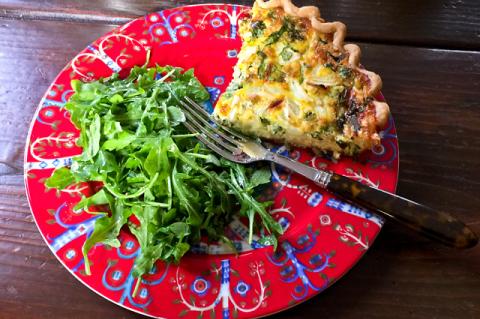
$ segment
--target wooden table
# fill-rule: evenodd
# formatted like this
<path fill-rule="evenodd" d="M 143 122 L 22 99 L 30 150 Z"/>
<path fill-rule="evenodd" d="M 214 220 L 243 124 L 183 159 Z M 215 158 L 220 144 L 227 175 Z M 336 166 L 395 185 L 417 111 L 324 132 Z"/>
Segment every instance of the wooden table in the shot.
<path fill-rule="evenodd" d="M 451 211 L 480 234 L 480 2 L 474 0 L 396 1 L 367 1 L 349 0 L 321 1 L 309 0 L 296 3 L 320 5 L 324 18 L 344 21 L 349 27 L 349 40 L 359 43 L 363 49 L 363 63 L 383 76 L 384 84 L 383 91 L 389 102 L 397 125 L 400 147 L 400 177 L 397 193 L 437 208 Z M 39 100 L 57 73 L 75 54 L 89 43 L 114 27 L 140 15 L 169 7 L 205 1 L 103 0 L 93 1 L 37 0 L 0 0 L 0 304 L 0 318 L 143 318 L 101 298 L 82 285 L 65 270 L 51 253 L 38 232 L 29 210 L 23 183 L 23 150 L 29 124 Z M 304 304 L 276 316 L 280 318 L 472 318 L 480 318 L 480 246 L 466 251 L 456 251 L 437 245 L 389 222 L 363 259 L 349 274 L 328 290 Z M 247 5 L 251 1 L 236 1 Z"/>

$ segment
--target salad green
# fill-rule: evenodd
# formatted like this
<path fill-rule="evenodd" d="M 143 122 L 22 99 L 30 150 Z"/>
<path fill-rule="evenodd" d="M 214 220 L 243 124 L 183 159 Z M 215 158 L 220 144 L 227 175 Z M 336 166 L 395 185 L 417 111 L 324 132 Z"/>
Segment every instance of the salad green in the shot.
<path fill-rule="evenodd" d="M 103 188 L 93 196 L 83 198 L 75 208 L 89 211 L 89 207 L 109 207 L 103 212 L 90 212 L 103 215 L 96 220 L 94 230 L 83 246 L 86 273 L 90 274 L 89 251 L 97 242 L 116 247 L 121 244 L 117 238 L 122 227 L 127 227 L 140 243 L 141 251 L 135 262 L 133 273 L 137 278 L 150 271 L 157 260 L 178 262 L 187 251 L 205 235 L 210 239 L 228 241 L 224 234 L 224 229 L 235 213 L 249 219 L 249 242 L 254 230 L 254 219 L 259 218 L 262 225 L 270 235 L 263 238 L 265 242 L 276 244 L 276 237 L 282 233 L 282 228 L 266 210 L 271 203 L 257 201 L 255 194 L 258 186 L 269 183 L 271 177 L 268 168 L 243 166 L 218 157 L 182 126 L 186 116 L 179 107 L 177 97 L 187 96 L 198 102 L 206 101 L 210 95 L 194 76 L 193 70 L 186 71 L 170 66 L 156 68 L 134 67 L 127 78 L 122 79 L 115 75 L 110 78 L 88 83 L 74 80 L 72 86 L 75 92 L 66 105 L 72 121 L 80 129 L 80 136 L 76 143 L 83 148 L 82 154 L 74 158 L 70 168 L 58 168 L 46 182 L 47 187 L 61 190 L 75 183 L 96 181 L 103 182 Z M 134 215 L 139 222 L 131 221 Z"/>

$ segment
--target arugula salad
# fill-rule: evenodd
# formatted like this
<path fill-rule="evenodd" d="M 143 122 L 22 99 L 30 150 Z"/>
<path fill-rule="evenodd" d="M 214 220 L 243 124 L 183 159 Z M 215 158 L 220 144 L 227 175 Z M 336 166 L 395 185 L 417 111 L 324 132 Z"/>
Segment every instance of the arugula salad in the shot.
<path fill-rule="evenodd" d="M 121 244 L 117 238 L 121 229 L 126 226 L 138 240 L 142 249 L 134 264 L 134 276 L 139 277 L 150 271 L 156 261 L 178 262 L 187 251 L 205 235 L 210 240 L 221 240 L 229 242 L 224 233 L 225 228 L 235 214 L 246 217 L 249 223 L 249 242 L 252 242 L 255 220 L 259 219 L 269 235 L 262 238 L 263 242 L 276 244 L 276 239 L 282 232 L 282 228 L 267 211 L 272 202 L 259 202 L 255 197 L 257 187 L 270 182 L 270 172 L 268 168 L 244 166 L 220 158 L 200 142 L 181 124 L 187 119 L 178 105 L 178 98 L 187 96 L 200 103 L 209 99 L 209 93 L 194 76 L 193 70 L 184 71 L 180 68 L 168 66 L 157 68 L 134 67 L 127 78 L 122 79 L 116 74 L 109 78 L 87 83 L 76 80 L 72 82 L 74 92 L 66 106 L 71 115 L 71 120 L 81 132 L 77 144 L 84 149 L 82 154 L 74 158 L 71 167 L 57 168 L 44 185 L 61 190 L 79 182 L 102 182 L 103 188 L 92 196 L 83 198 L 74 208 L 89 211 L 89 207 L 109 207 L 103 212 L 90 212 L 102 216 L 96 220 L 94 230 L 83 246 L 86 273 L 90 275 L 89 250 L 99 242 L 116 248 Z"/>

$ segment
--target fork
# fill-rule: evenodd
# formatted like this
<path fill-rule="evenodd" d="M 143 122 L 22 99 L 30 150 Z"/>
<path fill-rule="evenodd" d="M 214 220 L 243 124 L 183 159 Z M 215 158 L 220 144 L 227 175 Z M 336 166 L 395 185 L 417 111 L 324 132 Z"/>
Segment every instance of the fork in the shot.
<path fill-rule="evenodd" d="M 477 235 L 461 221 L 446 212 L 438 211 L 397 195 L 368 186 L 338 174 L 324 170 L 317 169 L 271 151 L 255 140 L 237 132 L 231 128 L 216 122 L 203 107 L 188 97 L 179 100 L 180 105 L 186 116 L 185 126 L 190 132 L 195 133 L 198 139 L 217 154 L 231 161 L 243 164 L 247 164 L 259 161 L 270 161 L 285 167 L 290 170 L 302 175 L 319 186 L 353 204 L 358 204 L 369 210 L 373 211 L 396 221 L 430 238 L 452 247 L 461 248 L 469 248 L 475 246 L 478 241 Z"/>

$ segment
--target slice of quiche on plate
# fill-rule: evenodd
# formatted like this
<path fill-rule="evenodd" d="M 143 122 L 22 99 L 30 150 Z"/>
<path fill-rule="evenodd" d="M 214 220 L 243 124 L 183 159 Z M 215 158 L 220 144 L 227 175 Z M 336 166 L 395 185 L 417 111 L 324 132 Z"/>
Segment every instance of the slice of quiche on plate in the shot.
<path fill-rule="evenodd" d="M 234 71 L 233 79 L 226 91 L 220 98 L 214 111 L 214 117 L 219 121 L 250 135 L 296 146 L 331 152 L 337 157 L 341 154 L 355 155 L 380 143 L 378 131 L 388 119 L 389 109 L 387 104 L 375 99 L 381 88 L 381 80 L 378 75 L 359 66 L 360 50 L 356 44 L 344 44 L 346 28 L 342 22 L 326 22 L 321 18 L 318 8 L 309 6 L 298 8 L 288 0 L 272 0 L 268 2 L 257 0 L 253 7 L 251 17 L 240 22 L 239 32 L 243 42 Z"/>

